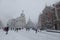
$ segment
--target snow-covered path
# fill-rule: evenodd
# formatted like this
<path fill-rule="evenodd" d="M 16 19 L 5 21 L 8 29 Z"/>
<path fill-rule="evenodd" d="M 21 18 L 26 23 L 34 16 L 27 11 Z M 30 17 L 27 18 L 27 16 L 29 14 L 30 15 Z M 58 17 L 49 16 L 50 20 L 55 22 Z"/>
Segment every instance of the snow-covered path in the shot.
<path fill-rule="evenodd" d="M 35 33 L 33 30 L 27 31 L 25 29 L 23 30 L 19 31 L 21 30 L 17 31 L 19 32 L 13 31 L 10 30 L 7 36 L 3 30 L 0 30 L 0 40 L 59 40 L 60 38 L 60 33 L 57 33 L 45 32 L 46 31 Z"/>

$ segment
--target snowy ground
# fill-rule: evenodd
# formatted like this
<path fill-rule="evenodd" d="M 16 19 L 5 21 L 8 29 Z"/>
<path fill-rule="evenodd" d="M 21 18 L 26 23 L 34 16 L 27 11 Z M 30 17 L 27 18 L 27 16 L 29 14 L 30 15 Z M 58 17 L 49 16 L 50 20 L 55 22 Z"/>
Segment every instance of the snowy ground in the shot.
<path fill-rule="evenodd" d="M 7 36 L 3 30 L 0 30 L 0 40 L 60 40 L 60 33 L 53 33 L 44 31 L 42 32 L 35 33 L 35 31 L 31 30 L 30 31 L 26 31 L 24 28 L 23 30 L 19 31 L 21 30 L 17 31 L 19 32 L 13 31 L 10 30 Z"/>

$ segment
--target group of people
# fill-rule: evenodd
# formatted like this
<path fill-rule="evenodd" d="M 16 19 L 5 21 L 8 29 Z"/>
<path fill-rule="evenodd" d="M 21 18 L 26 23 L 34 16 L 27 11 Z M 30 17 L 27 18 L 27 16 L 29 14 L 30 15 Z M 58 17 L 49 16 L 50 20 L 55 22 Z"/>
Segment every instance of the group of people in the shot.
<path fill-rule="evenodd" d="M 4 27 L 3 29 L 6 33 L 7 34 L 8 34 L 9 28 L 10 27 Z M 37 29 L 32 28 L 32 31 L 33 29 L 36 33 L 39 32 Z M 17 27 L 16 30 L 18 31 Z M 27 28 L 26 31 L 28 30 Z M 20 30 L 21 30 L 21 29 L 20 28 Z"/>

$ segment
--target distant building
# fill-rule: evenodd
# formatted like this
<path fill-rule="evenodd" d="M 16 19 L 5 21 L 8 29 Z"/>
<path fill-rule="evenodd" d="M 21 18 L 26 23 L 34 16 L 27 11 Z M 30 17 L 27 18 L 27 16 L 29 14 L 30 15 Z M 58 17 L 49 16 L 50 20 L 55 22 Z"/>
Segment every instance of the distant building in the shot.
<path fill-rule="evenodd" d="M 7 26 L 11 28 L 25 28 L 26 24 L 26 21 L 24 13 L 23 12 L 24 12 L 23 10 L 21 14 L 20 17 L 15 18 L 17 19 L 12 19 L 8 21 Z"/>
<path fill-rule="evenodd" d="M 3 28 L 3 24 L 1 20 L 0 21 L 0 28 Z"/>
<path fill-rule="evenodd" d="M 25 28 L 34 28 L 35 25 L 34 24 L 31 20 L 30 17 L 27 23 Z"/>
<path fill-rule="evenodd" d="M 22 11 L 21 16 L 17 18 L 16 19 L 16 27 L 19 28 L 25 28 L 26 24 L 26 21 L 24 13 L 23 12 L 25 11 Z"/>
<path fill-rule="evenodd" d="M 10 19 L 7 24 L 8 27 L 12 29 L 16 28 L 16 20 L 14 19 Z"/>

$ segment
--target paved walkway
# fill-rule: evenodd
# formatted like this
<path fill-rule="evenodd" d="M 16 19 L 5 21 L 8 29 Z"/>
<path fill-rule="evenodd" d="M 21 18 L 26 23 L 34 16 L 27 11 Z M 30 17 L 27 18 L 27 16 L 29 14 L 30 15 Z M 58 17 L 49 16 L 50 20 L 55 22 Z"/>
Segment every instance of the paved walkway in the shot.
<path fill-rule="evenodd" d="M 19 31 L 21 30 L 17 31 L 19 32 L 13 31 L 10 30 L 7 36 L 3 30 L 0 30 L 0 40 L 60 40 L 60 33 L 56 33 L 48 32 L 44 31 L 36 33 L 32 30 L 28 31 L 23 30 Z"/>

